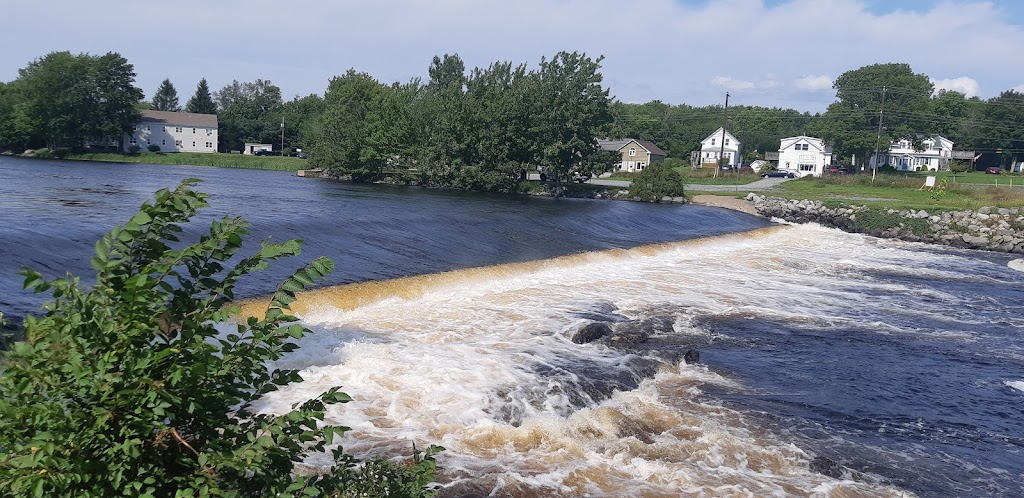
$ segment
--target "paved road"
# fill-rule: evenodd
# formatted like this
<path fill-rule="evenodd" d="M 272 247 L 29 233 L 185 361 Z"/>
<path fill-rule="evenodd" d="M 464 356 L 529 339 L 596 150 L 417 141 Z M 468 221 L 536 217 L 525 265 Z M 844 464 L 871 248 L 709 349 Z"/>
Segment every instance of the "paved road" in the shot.
<path fill-rule="evenodd" d="M 742 192 L 761 191 L 769 189 L 785 181 L 790 180 L 787 178 L 762 178 L 753 182 L 742 185 L 711 185 L 687 184 L 685 189 L 693 191 L 724 192 Z M 624 180 L 615 180 L 595 178 L 585 182 L 591 184 L 618 187 L 630 187 L 630 181 Z M 529 180 L 539 180 L 539 175 L 535 174 L 531 174 L 527 176 Z"/>

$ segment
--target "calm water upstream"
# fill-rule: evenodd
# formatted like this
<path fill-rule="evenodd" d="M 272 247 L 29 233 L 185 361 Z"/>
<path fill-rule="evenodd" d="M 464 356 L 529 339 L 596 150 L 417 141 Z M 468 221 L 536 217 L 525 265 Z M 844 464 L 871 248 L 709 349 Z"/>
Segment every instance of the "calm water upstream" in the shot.
<path fill-rule="evenodd" d="M 213 205 L 203 216 L 241 215 L 251 222 L 253 239 L 306 239 L 304 259 L 280 264 L 242 289 L 247 296 L 267 292 L 290 269 L 320 254 L 332 257 L 339 268 L 327 287 L 308 294 L 295 306 L 314 333 L 282 364 L 302 368 L 306 382 L 268 397 L 264 409 L 276 412 L 338 384 L 356 400 L 330 413 L 331 420 L 354 428 L 345 447 L 363 456 L 406 455 L 412 443 L 445 445 L 440 458 L 445 496 L 1024 496 L 1024 261 L 1005 255 L 943 249 L 859 236 L 813 226 L 777 226 L 752 216 L 713 208 L 513 197 L 302 180 L 285 173 L 188 167 L 47 162 L 0 157 L 0 310 L 18 316 L 33 312 L 41 301 L 21 291 L 17 268 L 27 264 L 53 277 L 69 270 L 87 277 L 92 245 L 103 232 L 126 219 L 158 188 L 173 187 L 183 178 L 200 177 Z M 573 332 L 592 321 L 606 321 L 618 330 L 644 330 L 651 334 L 648 342 L 630 346 L 571 343 Z M 682 364 L 677 355 L 695 344 L 702 351 L 700 364 Z"/>

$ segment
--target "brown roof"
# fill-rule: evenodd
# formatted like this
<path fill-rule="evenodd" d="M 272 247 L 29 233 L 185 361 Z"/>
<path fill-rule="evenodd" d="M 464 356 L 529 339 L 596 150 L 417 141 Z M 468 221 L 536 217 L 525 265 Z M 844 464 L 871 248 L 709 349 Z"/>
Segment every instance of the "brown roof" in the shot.
<path fill-rule="evenodd" d="M 143 110 L 141 113 L 141 122 L 158 123 L 164 125 L 172 125 L 194 127 L 218 128 L 217 114 L 204 114 L 181 112 L 174 112 L 150 110 Z"/>

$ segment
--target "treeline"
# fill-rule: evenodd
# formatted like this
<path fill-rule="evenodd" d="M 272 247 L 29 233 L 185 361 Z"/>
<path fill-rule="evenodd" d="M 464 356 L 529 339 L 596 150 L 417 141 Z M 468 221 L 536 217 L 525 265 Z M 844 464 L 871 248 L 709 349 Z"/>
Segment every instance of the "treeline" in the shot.
<path fill-rule="evenodd" d="M 761 158 L 766 151 L 777 151 L 781 137 L 809 135 L 825 139 L 844 162 L 857 155 L 857 164 L 864 164 L 877 145 L 881 151 L 887 150 L 893 141 L 907 139 L 920 145 L 920 140 L 936 133 L 953 141 L 957 149 L 996 153 L 1005 165 L 1024 155 L 1024 95 L 1011 89 L 987 100 L 954 91 L 936 91 L 928 75 L 913 72 L 908 64 L 876 64 L 845 72 L 835 81 L 836 101 L 823 113 L 801 113 L 796 110 L 753 106 L 729 106 L 727 128 L 742 142 L 746 161 Z M 688 160 L 690 151 L 697 150 L 701 141 L 723 124 L 724 114 L 723 106 L 692 107 L 684 104 L 676 106 L 655 101 L 642 104 L 615 103 L 612 108 L 615 119 L 613 136 L 651 139 L 671 156 Z M 879 119 L 883 125 L 879 139 Z"/>

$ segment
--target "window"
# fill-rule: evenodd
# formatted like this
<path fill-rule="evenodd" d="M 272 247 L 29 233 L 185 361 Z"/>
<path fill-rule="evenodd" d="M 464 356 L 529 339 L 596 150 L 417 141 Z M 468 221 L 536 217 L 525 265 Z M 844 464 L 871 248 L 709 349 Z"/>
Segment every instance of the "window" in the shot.
<path fill-rule="evenodd" d="M 151 127 L 147 125 L 145 128 L 145 131 L 149 132 L 150 130 L 151 132 L 150 128 Z"/>
<path fill-rule="evenodd" d="M 800 171 L 809 172 L 813 172 L 815 168 L 813 164 L 799 164 L 799 169 Z"/>
<path fill-rule="evenodd" d="M 130 140 L 131 145 L 137 145 L 137 141 L 135 137 L 131 137 L 133 138 Z"/>
<path fill-rule="evenodd" d="M 205 144 L 206 148 L 212 148 L 212 142 L 206 142 Z"/>
<path fill-rule="evenodd" d="M 150 145 L 151 143 L 149 139 L 147 139 L 147 145 Z"/>
<path fill-rule="evenodd" d="M 196 142 L 194 140 L 192 143 L 192 147 L 195 147 L 196 146 Z"/>
<path fill-rule="evenodd" d="M 192 133 L 195 134 L 196 132 L 196 128 L 192 128 Z"/>
<path fill-rule="evenodd" d="M 638 171 L 642 171 L 644 167 L 645 163 L 643 162 L 638 162 L 637 165 L 637 169 Z"/>
<path fill-rule="evenodd" d="M 166 145 L 166 139 L 162 139 L 161 141 L 161 145 Z"/>
<path fill-rule="evenodd" d="M 628 149 L 628 154 L 631 158 L 632 157 L 636 155 L 636 149 L 631 147 L 631 148 Z"/>
<path fill-rule="evenodd" d="M 134 127 L 133 128 L 133 132 L 137 132 L 138 131 L 138 127 L 136 126 Z"/>
<path fill-rule="evenodd" d="M 713 137 L 711 140 L 711 145 L 715 145 L 716 141 L 715 137 L 714 139 Z"/>
<path fill-rule="evenodd" d="M 182 141 L 180 140 L 176 140 L 175 142 L 175 146 L 177 147 L 181 147 L 182 145 Z"/>
<path fill-rule="evenodd" d="M 730 139 L 726 138 L 724 141 L 724 145 L 729 146 L 730 144 Z"/>
<path fill-rule="evenodd" d="M 175 131 L 176 133 L 180 133 L 182 132 L 182 128 L 180 127 L 175 127 Z"/>

